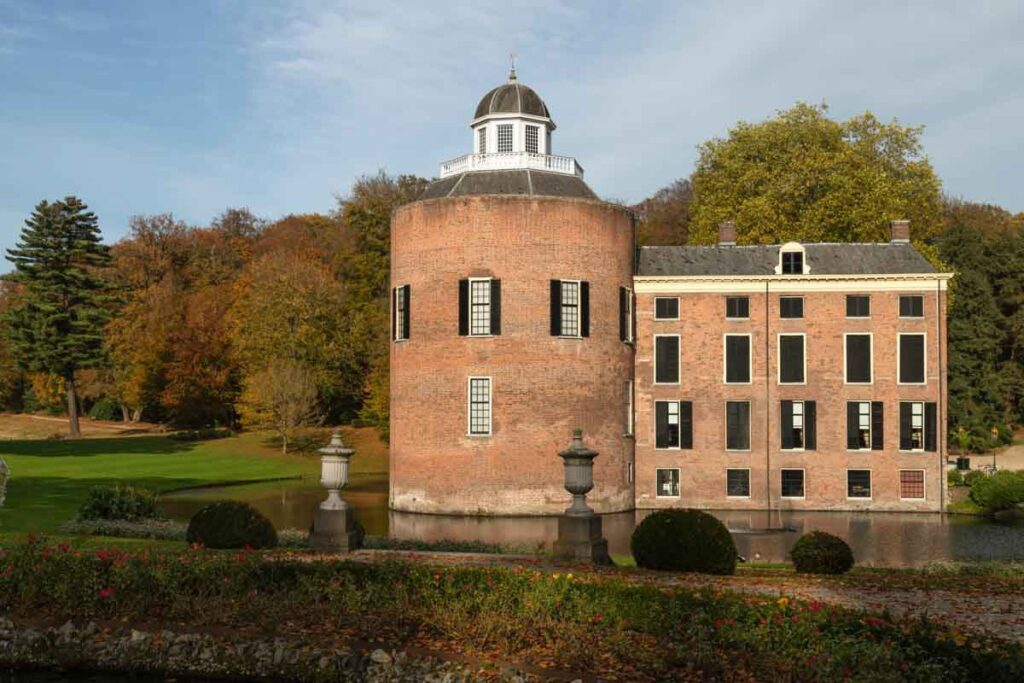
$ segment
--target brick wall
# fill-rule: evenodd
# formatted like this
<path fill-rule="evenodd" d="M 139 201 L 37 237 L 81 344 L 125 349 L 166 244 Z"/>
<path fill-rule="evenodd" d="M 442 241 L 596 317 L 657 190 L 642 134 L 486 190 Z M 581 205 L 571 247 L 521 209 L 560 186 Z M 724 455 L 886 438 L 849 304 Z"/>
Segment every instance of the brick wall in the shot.
<path fill-rule="evenodd" d="M 772 292 L 766 294 L 766 281 L 745 281 L 734 294 L 750 296 L 750 320 L 725 320 L 725 298 L 730 292 L 722 281 L 708 288 L 715 291 L 672 291 L 671 282 L 657 285 L 662 293 L 654 293 L 638 283 L 637 301 L 637 350 L 636 501 L 639 508 L 687 506 L 716 509 L 803 509 L 940 510 L 945 472 L 937 452 L 899 452 L 899 400 L 938 401 L 938 452 L 945 450 L 945 400 L 940 395 L 940 377 L 945 378 L 945 293 L 936 293 L 936 283 L 910 283 L 902 293 L 924 296 L 924 318 L 900 319 L 898 307 L 900 283 L 887 280 L 821 284 L 821 291 L 782 292 L 804 297 L 804 318 L 780 320 L 778 281 L 772 282 Z M 660 450 L 655 448 L 654 400 L 689 400 L 693 402 L 694 441 L 692 450 Z M 851 400 L 884 401 L 884 451 L 846 451 L 846 403 Z M 817 411 L 817 451 L 792 452 L 781 450 L 780 407 L 781 400 L 815 400 Z M 873 383 L 868 386 L 844 385 L 843 332 L 870 332 L 873 336 Z M 896 349 L 898 332 L 925 332 L 927 384 L 916 386 L 897 385 Z M 777 380 L 777 335 L 782 332 L 806 333 L 806 384 L 798 386 L 780 385 Z M 723 381 L 723 334 L 750 333 L 753 352 L 751 385 L 726 385 Z M 653 385 L 653 335 L 662 333 L 681 335 L 681 383 L 677 386 Z M 751 401 L 751 447 L 749 452 L 725 451 L 725 404 L 728 399 Z M 902 469 L 925 470 L 926 501 L 900 500 L 898 472 Z M 872 499 L 847 499 L 846 469 L 871 469 Z M 805 469 L 805 499 L 780 499 L 781 468 Z M 751 494 L 749 500 L 726 497 L 726 468 L 750 468 Z M 680 498 L 656 498 L 656 468 L 680 468 Z M 871 318 L 846 319 L 846 292 L 871 294 Z M 680 296 L 680 321 L 654 320 L 655 296 Z M 936 319 L 942 319 L 941 333 L 937 333 Z"/>
<path fill-rule="evenodd" d="M 632 509 L 634 492 L 627 473 L 633 457 L 633 440 L 624 436 L 626 426 L 624 385 L 632 377 L 633 347 L 619 340 L 618 288 L 632 286 L 633 228 L 627 211 L 601 202 L 571 199 L 481 196 L 420 201 L 400 208 L 392 218 L 392 286 L 411 286 L 410 340 L 391 343 L 391 435 L 390 502 L 394 509 L 423 512 L 485 514 L 553 514 L 566 509 L 570 498 L 563 488 L 563 466 L 557 453 L 568 445 L 573 427 L 582 426 L 586 444 L 600 453 L 595 464 L 596 487 L 587 500 L 600 512 Z M 499 277 L 502 290 L 502 334 L 492 338 L 458 336 L 458 280 L 469 277 Z M 576 279 L 590 281 L 590 338 L 566 339 L 550 336 L 550 279 Z M 492 377 L 493 429 L 490 437 L 467 437 L 467 378 L 472 375 Z"/>

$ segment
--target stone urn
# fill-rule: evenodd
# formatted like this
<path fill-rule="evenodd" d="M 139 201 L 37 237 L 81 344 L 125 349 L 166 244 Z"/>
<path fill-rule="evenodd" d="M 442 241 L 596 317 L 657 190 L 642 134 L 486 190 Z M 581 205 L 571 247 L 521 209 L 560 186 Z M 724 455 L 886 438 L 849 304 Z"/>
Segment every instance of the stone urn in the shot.
<path fill-rule="evenodd" d="M 321 483 L 328 491 L 328 498 L 320 503 L 320 509 L 329 510 L 340 510 L 345 509 L 349 506 L 340 496 L 340 492 L 347 482 L 350 459 L 354 453 L 353 449 L 346 447 L 342 440 L 340 430 L 334 430 L 329 444 L 318 451 L 321 455 Z"/>
<path fill-rule="evenodd" d="M 565 511 L 566 516 L 587 517 L 594 515 L 594 511 L 586 504 L 585 497 L 593 488 L 593 461 L 599 453 L 587 448 L 583 442 L 581 429 L 574 429 L 569 448 L 559 453 L 564 462 L 564 485 L 567 491 L 573 496 L 572 503 Z"/>
<path fill-rule="evenodd" d="M 558 537 L 553 546 L 555 556 L 562 559 L 591 562 L 597 564 L 610 564 L 607 542 L 603 537 L 602 520 L 586 503 L 585 495 L 594 488 L 593 462 L 599 453 L 584 446 L 581 429 L 574 429 L 570 446 L 559 454 L 564 464 L 564 486 L 573 497 L 572 503 L 559 518 Z"/>
<path fill-rule="evenodd" d="M 309 537 L 309 543 L 312 548 L 322 551 L 335 552 L 347 552 L 356 549 L 361 537 L 357 530 L 353 511 L 340 496 L 340 492 L 347 482 L 349 462 L 355 451 L 343 443 L 339 429 L 335 430 L 328 445 L 320 449 L 321 457 L 321 483 L 328 491 L 328 497 L 318 505 L 314 517 L 313 527 Z"/>

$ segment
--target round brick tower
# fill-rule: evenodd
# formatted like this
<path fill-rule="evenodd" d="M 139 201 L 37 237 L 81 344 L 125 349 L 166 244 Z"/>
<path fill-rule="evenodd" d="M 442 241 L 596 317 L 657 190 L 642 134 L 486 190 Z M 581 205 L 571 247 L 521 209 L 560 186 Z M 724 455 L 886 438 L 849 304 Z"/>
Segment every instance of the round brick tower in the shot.
<path fill-rule="evenodd" d="M 633 509 L 632 371 L 632 287 L 634 232 L 631 216 L 625 209 L 599 200 L 582 179 L 583 171 L 575 159 L 550 154 L 553 120 L 536 92 L 517 82 L 513 70 L 509 82 L 489 92 L 479 104 L 472 122 L 474 153 L 441 164 L 441 178 L 429 186 L 420 200 L 396 210 L 391 223 L 391 281 L 392 287 L 390 504 L 393 509 L 416 512 L 497 515 L 559 514 L 568 506 L 570 497 L 563 487 L 563 463 L 558 453 L 569 442 L 573 428 L 582 427 L 586 444 L 599 452 L 588 502 L 598 513 Z"/>

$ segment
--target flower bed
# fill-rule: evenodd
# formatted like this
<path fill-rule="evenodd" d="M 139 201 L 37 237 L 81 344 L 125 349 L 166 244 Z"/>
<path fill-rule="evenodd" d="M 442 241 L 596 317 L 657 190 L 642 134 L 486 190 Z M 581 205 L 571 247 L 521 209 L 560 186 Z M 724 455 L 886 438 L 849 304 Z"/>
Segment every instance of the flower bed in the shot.
<path fill-rule="evenodd" d="M 310 639 L 330 636 L 497 656 L 583 673 L 632 680 L 699 677 L 837 681 L 845 680 L 988 681 L 1024 680 L 1024 655 L 1019 645 L 995 640 L 971 641 L 941 625 L 923 622 L 897 623 L 886 616 L 795 601 L 632 584 L 613 578 L 588 577 L 499 568 L 442 568 L 399 562 L 362 563 L 314 561 L 278 553 L 187 551 L 180 554 L 130 553 L 103 550 L 87 553 L 34 540 L 8 550 L 0 562 L 0 610 L 12 616 L 46 615 L 53 619 L 106 619 L 133 622 L 187 624 L 190 628 L 301 634 Z"/>

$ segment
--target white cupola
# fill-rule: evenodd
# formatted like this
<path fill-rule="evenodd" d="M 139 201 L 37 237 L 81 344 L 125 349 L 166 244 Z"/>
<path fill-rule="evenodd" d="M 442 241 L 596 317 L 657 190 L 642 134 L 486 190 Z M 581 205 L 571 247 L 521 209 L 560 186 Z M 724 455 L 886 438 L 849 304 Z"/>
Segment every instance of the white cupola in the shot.
<path fill-rule="evenodd" d="M 479 102 L 470 125 L 472 132 L 472 153 L 441 163 L 441 178 L 467 171 L 479 170 L 534 169 L 583 177 L 583 169 L 573 158 L 551 155 L 551 138 L 556 126 L 545 103 L 533 89 L 518 82 L 514 65 L 507 82 L 489 91 Z"/>

